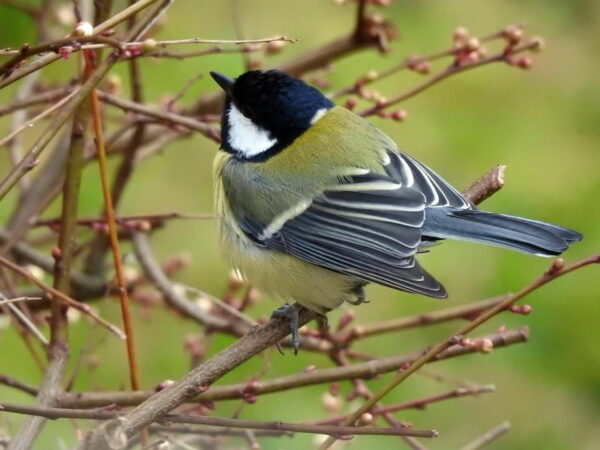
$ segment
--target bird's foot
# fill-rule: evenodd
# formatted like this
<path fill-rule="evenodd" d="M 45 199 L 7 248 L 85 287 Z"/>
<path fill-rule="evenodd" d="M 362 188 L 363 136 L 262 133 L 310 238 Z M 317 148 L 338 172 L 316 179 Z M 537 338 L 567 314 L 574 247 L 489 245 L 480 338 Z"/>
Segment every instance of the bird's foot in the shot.
<path fill-rule="evenodd" d="M 300 343 L 299 332 L 299 314 L 297 309 L 292 305 L 286 303 L 274 311 L 271 316 L 272 319 L 280 319 L 287 320 L 289 323 L 291 334 L 291 338 L 292 346 L 294 350 L 294 354 L 297 355 Z"/>

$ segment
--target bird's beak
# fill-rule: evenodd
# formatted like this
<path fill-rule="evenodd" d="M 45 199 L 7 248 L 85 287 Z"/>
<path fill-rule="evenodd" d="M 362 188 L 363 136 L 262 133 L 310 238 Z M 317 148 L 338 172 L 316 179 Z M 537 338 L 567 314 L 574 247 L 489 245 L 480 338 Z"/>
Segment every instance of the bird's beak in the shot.
<path fill-rule="evenodd" d="M 233 87 L 235 80 L 225 75 L 221 74 L 217 72 L 211 71 L 210 74 L 215 81 L 225 92 L 228 96 L 232 96 Z"/>

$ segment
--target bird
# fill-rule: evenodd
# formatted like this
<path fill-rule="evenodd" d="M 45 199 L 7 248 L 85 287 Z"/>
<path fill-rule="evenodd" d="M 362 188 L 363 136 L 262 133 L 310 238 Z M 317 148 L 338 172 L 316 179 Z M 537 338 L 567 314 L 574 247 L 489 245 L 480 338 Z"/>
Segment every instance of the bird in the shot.
<path fill-rule="evenodd" d="M 482 211 L 434 171 L 401 150 L 392 139 L 368 121 L 346 108 L 336 105 L 317 89 L 296 78 L 277 70 L 252 70 L 234 78 L 210 71 L 213 80 L 226 92 L 221 124 L 221 146 L 214 160 L 215 206 L 220 244 L 224 255 L 243 278 L 263 292 L 286 301 L 293 301 L 323 316 L 343 303 L 360 304 L 366 301 L 364 286 L 375 283 L 399 290 L 435 298 L 447 298 L 447 289 L 418 263 L 416 256 L 443 240 L 452 239 L 492 245 L 546 257 L 560 255 L 572 243 L 582 239 L 582 235 L 568 228 L 536 220 Z M 271 317 L 289 320 L 294 352 L 299 348 L 298 310 L 286 302 Z"/>

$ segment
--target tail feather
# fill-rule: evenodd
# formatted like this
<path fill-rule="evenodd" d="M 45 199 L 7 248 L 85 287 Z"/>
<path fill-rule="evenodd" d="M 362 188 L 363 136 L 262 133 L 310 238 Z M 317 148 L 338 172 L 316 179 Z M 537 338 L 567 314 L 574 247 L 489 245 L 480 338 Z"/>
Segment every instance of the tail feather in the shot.
<path fill-rule="evenodd" d="M 534 220 L 512 216 L 485 212 L 477 210 L 460 210 L 441 208 L 429 208 L 426 213 L 426 218 L 422 231 L 424 236 L 435 238 L 445 238 L 477 242 L 498 246 L 542 256 L 553 256 L 558 255 L 568 248 L 571 243 L 582 239 L 582 235 L 570 229 L 556 225 Z"/>

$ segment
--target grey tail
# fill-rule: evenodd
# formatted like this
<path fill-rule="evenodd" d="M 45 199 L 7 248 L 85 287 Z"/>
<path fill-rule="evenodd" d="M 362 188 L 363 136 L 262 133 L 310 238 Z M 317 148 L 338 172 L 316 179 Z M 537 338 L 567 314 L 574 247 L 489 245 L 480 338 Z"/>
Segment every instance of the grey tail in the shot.
<path fill-rule="evenodd" d="M 568 248 L 571 243 L 581 240 L 582 235 L 568 228 L 535 220 L 506 215 L 485 212 L 477 210 L 461 210 L 442 208 L 428 208 L 422 231 L 424 237 L 462 240 L 494 245 L 541 256 L 555 256 L 560 254 Z"/>

